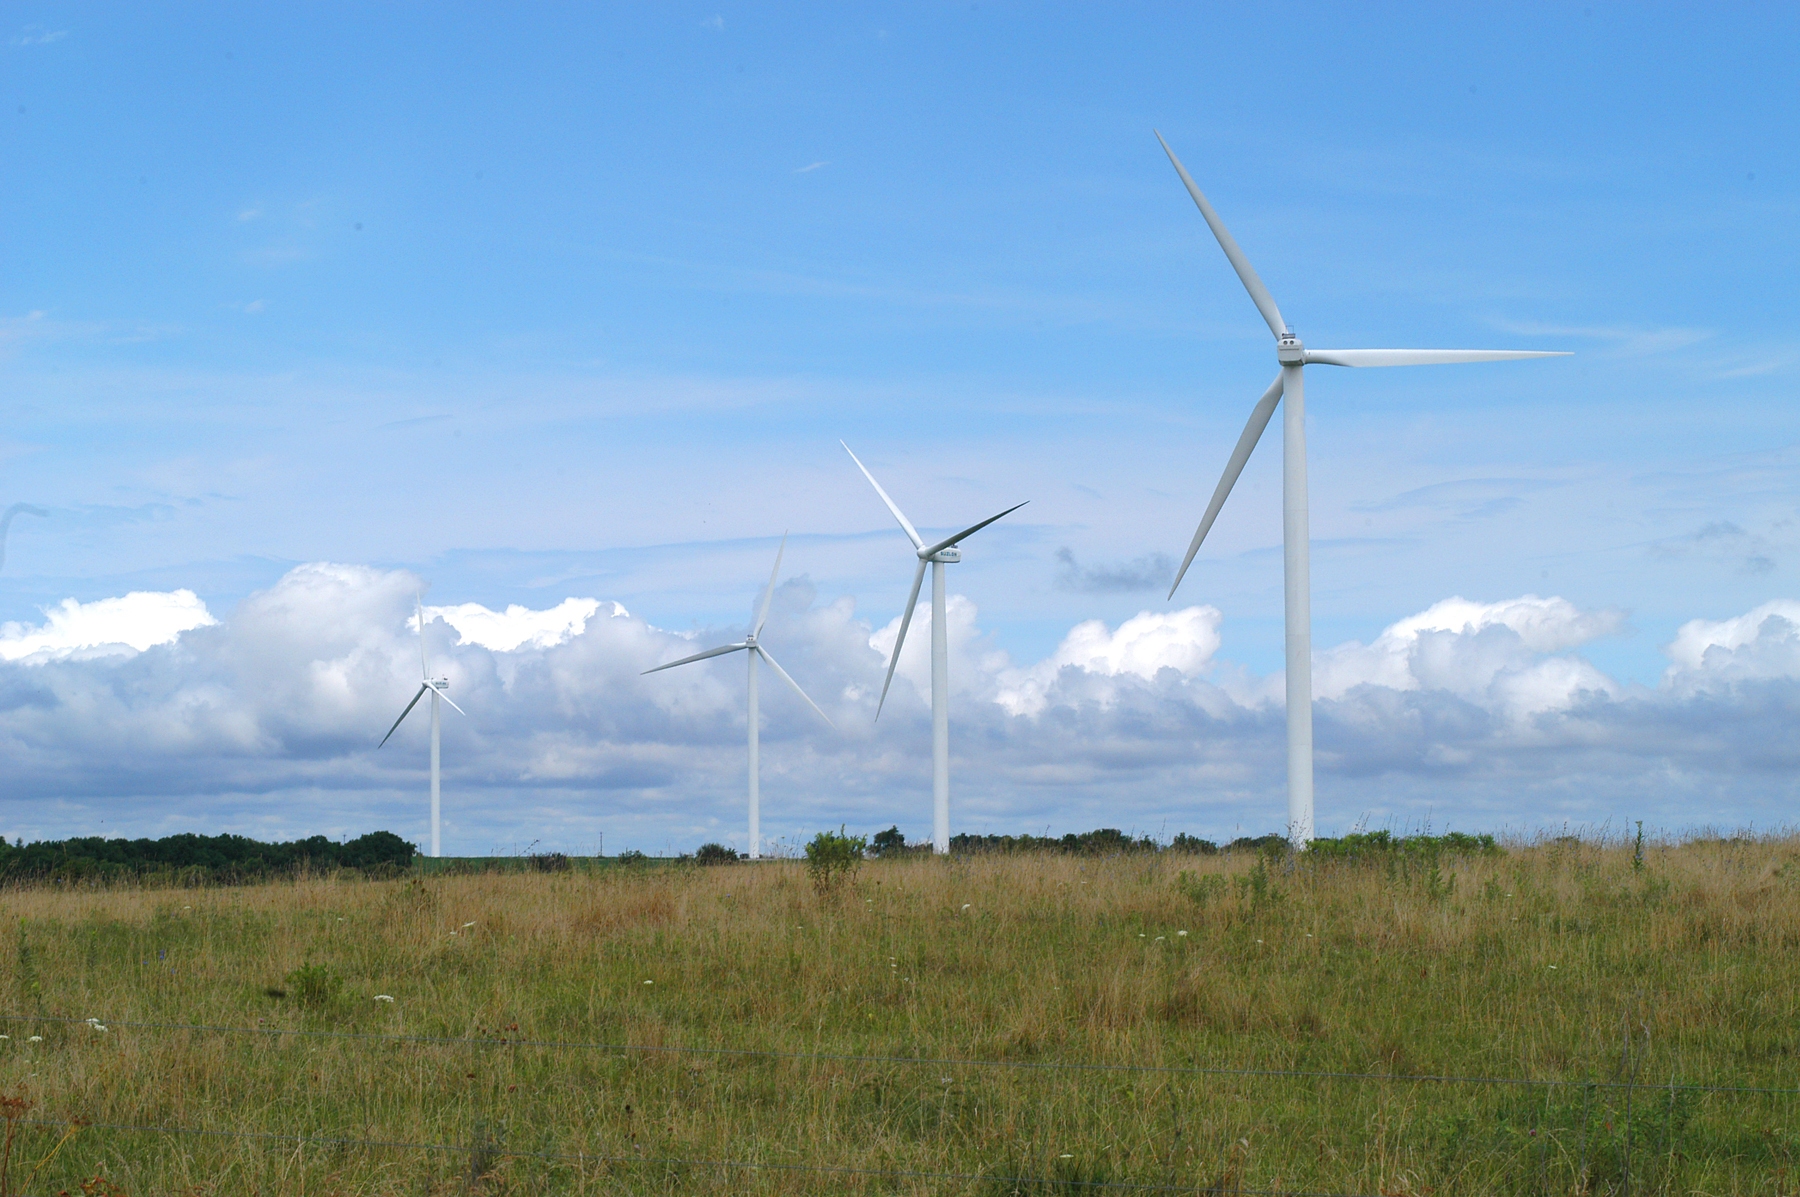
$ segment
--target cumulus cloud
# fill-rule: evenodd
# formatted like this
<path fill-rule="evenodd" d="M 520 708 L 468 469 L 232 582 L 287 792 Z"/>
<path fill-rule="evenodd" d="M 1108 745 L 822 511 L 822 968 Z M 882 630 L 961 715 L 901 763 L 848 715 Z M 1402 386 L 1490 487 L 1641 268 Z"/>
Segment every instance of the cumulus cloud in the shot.
<path fill-rule="evenodd" d="M 1028 668 L 1002 671 L 994 700 L 1011 715 L 1038 715 L 1050 704 L 1054 687 L 1066 669 L 1110 680 L 1123 676 L 1153 682 L 1164 669 L 1188 680 L 1208 669 L 1220 645 L 1221 612 L 1208 606 L 1167 613 L 1142 612 L 1111 631 L 1100 619 L 1075 625 L 1050 657 Z M 1116 690 L 1103 687 L 1083 693 L 1088 699 L 1106 705 L 1116 700 Z"/>
<path fill-rule="evenodd" d="M 415 837 L 423 833 L 424 726 L 404 725 L 384 749 L 375 745 L 419 683 L 415 575 L 323 562 L 297 568 L 217 621 L 191 592 L 145 593 L 49 608 L 43 624 L 0 628 L 0 750 L 9 764 L 0 803 L 7 835 L 66 834 L 119 827 L 142 833 L 200 827 L 286 835 L 387 826 Z M 1582 647 L 1621 628 L 1620 615 L 1528 594 L 1495 603 L 1451 598 L 1389 626 L 1369 644 L 1343 644 L 1317 654 L 1320 824 L 1330 831 L 1370 817 L 1487 827 L 1629 813 L 1675 825 L 1746 822 L 1790 809 L 1800 755 L 1789 732 L 1800 707 L 1800 603 L 1782 600 L 1730 619 L 1687 623 L 1668 647 L 1671 669 L 1658 687 L 1620 685 L 1579 654 Z M 467 714 L 444 725 L 445 821 L 453 851 L 486 851 L 512 840 L 591 850 L 604 829 L 608 846 L 687 847 L 704 839 L 741 840 L 744 764 L 744 664 L 737 656 L 643 677 L 643 669 L 693 651 L 695 642 L 601 599 L 571 597 L 546 608 L 428 607 L 424 632 L 431 660 Z M 997 647 L 965 596 L 949 596 L 947 624 L 952 656 L 953 822 L 961 830 L 1112 825 L 1223 834 L 1279 827 L 1284 754 L 1280 676 L 1256 677 L 1227 659 L 1229 623 L 1204 605 L 1075 625 L 1043 660 L 1018 662 Z M 919 610 L 879 725 L 874 710 L 899 621 L 873 628 L 847 596 L 823 602 L 803 578 L 778 587 L 763 639 L 838 726 L 828 731 L 785 686 L 763 688 L 764 825 L 779 834 L 847 822 L 923 831 L 929 818 L 929 604 Z M 705 644 L 736 639 L 736 628 L 700 630 Z"/>
<path fill-rule="evenodd" d="M 181 633 L 216 623 L 194 591 L 183 589 L 168 593 L 137 592 L 84 604 L 70 598 L 45 611 L 46 621 L 38 626 L 14 622 L 0 623 L 0 660 L 37 664 L 78 656 L 136 654 L 154 646 L 173 642 Z"/>
<path fill-rule="evenodd" d="M 1453 596 L 1388 627 L 1369 645 L 1353 642 L 1315 654 L 1314 689 L 1318 699 L 1340 699 L 1360 685 L 1378 686 L 1398 691 L 1439 690 L 1486 709 L 1519 718 L 1572 706 L 1586 693 L 1618 694 L 1618 684 L 1569 650 L 1619 630 L 1624 618 L 1617 611 L 1583 612 L 1563 598 L 1530 596 L 1487 604 Z"/>
<path fill-rule="evenodd" d="M 1696 619 L 1683 625 L 1665 651 L 1673 663 L 1665 675 L 1665 685 L 1684 694 L 1721 689 L 1740 682 L 1800 678 L 1800 602 L 1777 599 L 1764 604 L 1743 615 L 1719 621 Z"/>
<path fill-rule="evenodd" d="M 428 619 L 442 619 L 457 631 L 460 643 L 477 645 L 502 653 L 527 645 L 536 648 L 550 648 L 584 632 L 588 621 L 604 604 L 613 618 L 629 615 L 618 603 L 603 604 L 593 598 L 568 598 L 554 607 L 539 612 L 513 603 L 502 612 L 495 612 L 479 604 L 467 603 L 451 607 L 428 607 L 423 610 Z"/>

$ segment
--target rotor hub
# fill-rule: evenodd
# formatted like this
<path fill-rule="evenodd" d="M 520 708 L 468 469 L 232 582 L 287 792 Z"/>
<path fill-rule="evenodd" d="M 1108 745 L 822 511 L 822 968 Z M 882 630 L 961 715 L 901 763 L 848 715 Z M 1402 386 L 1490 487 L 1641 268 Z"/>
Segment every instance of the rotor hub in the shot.
<path fill-rule="evenodd" d="M 1278 339 L 1277 352 L 1278 361 L 1284 366 L 1299 366 L 1305 364 L 1305 350 L 1301 340 L 1290 331 L 1285 333 Z"/>

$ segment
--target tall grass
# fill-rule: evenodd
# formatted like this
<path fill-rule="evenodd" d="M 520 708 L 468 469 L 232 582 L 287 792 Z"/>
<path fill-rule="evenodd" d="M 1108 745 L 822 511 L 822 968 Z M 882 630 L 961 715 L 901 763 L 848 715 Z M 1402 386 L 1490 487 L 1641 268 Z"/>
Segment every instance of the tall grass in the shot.
<path fill-rule="evenodd" d="M 869 862 L 844 885 L 818 892 L 797 862 L 367 881 L 331 879 L 201 890 L 13 890 L 0 896 L 17 948 L 1 954 L 0 1090 L 33 1103 L 11 1159 L 37 1162 L 82 1118 L 33 1185 L 51 1193 L 100 1177 L 127 1193 L 1082 1192 L 1099 1182 L 1172 1184 L 1195 1191 L 1296 1190 L 1349 1193 L 1794 1192 L 1800 1099 L 1788 1094 L 1706 1092 L 1691 1085 L 1794 1088 L 1800 1073 L 1800 842 L 1735 840 L 1643 847 L 1556 842 L 1467 857 L 1374 851 L 1337 858 L 1013 855 Z M 456 1146 L 456 1152 L 145 1133 L 130 1125 Z M 477 1044 L 139 1028 L 134 1022 L 484 1040 Z M 553 1047 L 552 1041 L 793 1053 L 781 1056 Z M 1523 1078 L 1567 1085 L 1478 1084 L 1431 1077 Z M 1025 1066 L 1071 1063 L 1134 1065 L 1141 1071 Z"/>

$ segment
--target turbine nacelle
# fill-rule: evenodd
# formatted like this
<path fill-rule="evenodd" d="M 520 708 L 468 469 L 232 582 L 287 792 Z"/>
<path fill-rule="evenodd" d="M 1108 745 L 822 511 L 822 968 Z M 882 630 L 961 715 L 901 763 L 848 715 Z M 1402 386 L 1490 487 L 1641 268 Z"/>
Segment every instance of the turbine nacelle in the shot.
<path fill-rule="evenodd" d="M 922 551 L 919 554 L 922 559 L 945 564 L 961 562 L 962 558 L 960 547 L 951 546 L 937 551 L 928 555 Z"/>

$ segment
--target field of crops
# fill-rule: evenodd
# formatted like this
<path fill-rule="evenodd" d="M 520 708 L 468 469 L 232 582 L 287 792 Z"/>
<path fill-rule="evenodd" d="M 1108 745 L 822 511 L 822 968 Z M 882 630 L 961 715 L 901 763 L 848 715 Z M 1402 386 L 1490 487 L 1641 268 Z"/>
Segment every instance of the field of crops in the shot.
<path fill-rule="evenodd" d="M 170 1194 L 1206 1192 L 1423 1193 L 1795 1193 L 1800 1177 L 1800 842 L 1744 839 L 1646 847 L 1554 841 L 1487 854 L 1382 850 L 1321 859 L 1276 853 L 1068 855 L 1035 852 L 873 861 L 823 889 L 799 861 L 292 882 L 194 889 L 36 887 L 0 892 L 12 944 L 0 955 L 0 1080 L 9 1121 L 2 1193 Z"/>

